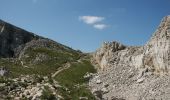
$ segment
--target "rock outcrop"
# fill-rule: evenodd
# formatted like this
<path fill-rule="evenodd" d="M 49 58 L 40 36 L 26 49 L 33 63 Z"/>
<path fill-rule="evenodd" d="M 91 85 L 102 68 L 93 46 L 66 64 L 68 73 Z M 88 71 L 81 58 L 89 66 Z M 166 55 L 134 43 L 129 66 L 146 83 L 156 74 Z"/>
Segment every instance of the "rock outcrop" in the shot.
<path fill-rule="evenodd" d="M 148 66 L 154 68 L 156 71 L 161 72 L 169 72 L 170 70 L 170 40 L 170 16 L 166 16 L 168 17 L 165 17 L 162 21 L 160 25 L 156 31 L 153 35 L 150 40 L 144 47 L 144 55 L 143 64 L 144 66 Z"/>
<path fill-rule="evenodd" d="M 113 41 L 114 42 L 105 42 L 103 43 L 101 48 L 97 50 L 95 54 L 93 56 L 95 60 L 94 62 L 100 66 L 101 68 L 102 69 L 106 69 L 104 68 L 110 65 L 107 65 L 110 59 L 115 57 L 117 57 L 113 55 L 118 53 L 115 52 L 119 52 L 119 51 L 124 49 L 127 47 L 117 42 Z M 116 59 L 117 58 L 113 59 L 116 60 Z"/>
<path fill-rule="evenodd" d="M 97 74 L 96 75 L 88 84 L 92 87 L 92 91 L 102 91 L 104 87 L 103 84 L 110 84 L 107 88 L 108 92 L 107 93 L 103 92 L 103 98 L 111 100 L 111 98 L 115 97 L 122 98 L 129 100 L 147 100 L 154 99 L 158 100 L 162 99 L 164 100 L 168 100 L 170 96 L 167 88 L 165 87 L 170 87 L 169 80 L 170 80 L 169 76 L 170 68 L 170 16 L 164 17 L 160 25 L 149 41 L 144 46 L 136 47 L 128 47 L 116 42 L 112 42 L 104 43 L 101 48 L 98 49 L 93 55 L 93 62 L 99 66 L 100 67 Z M 97 80 L 100 80 L 100 84 L 97 83 Z"/>
<path fill-rule="evenodd" d="M 17 48 L 24 46 L 25 44 L 33 40 L 38 40 L 36 39 L 42 38 L 30 32 L 28 32 L 24 30 L 14 26 L 8 23 L 1 20 L 0 21 L 0 57 L 8 58 L 9 57 L 15 57 L 16 55 L 17 54 L 18 54 Z"/>
<path fill-rule="evenodd" d="M 94 59 L 97 64 L 103 69 L 108 66 L 109 62 L 119 63 L 119 62 L 123 63 L 128 64 L 137 68 L 146 68 L 148 67 L 158 72 L 168 72 L 170 69 L 168 66 L 170 65 L 170 16 L 166 16 L 162 21 L 160 25 L 156 31 L 147 44 L 141 47 L 128 47 L 116 42 L 112 42 L 104 43 L 101 48 L 96 51 L 93 56 Z"/>

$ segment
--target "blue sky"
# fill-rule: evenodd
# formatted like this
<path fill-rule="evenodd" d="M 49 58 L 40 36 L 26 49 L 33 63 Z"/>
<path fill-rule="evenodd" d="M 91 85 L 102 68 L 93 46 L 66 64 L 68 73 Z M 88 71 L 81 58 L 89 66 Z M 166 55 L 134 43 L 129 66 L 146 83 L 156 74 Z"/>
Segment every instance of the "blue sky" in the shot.
<path fill-rule="evenodd" d="M 49 38 L 66 45 L 71 47 L 75 49 L 79 49 L 85 52 L 89 52 L 94 51 L 101 46 L 104 41 L 117 41 L 122 43 L 126 45 L 144 45 L 149 39 L 159 24 L 161 20 L 164 16 L 170 15 L 170 0 L 0 0 L 0 19 L 4 20 L 10 23 L 42 36 Z"/>

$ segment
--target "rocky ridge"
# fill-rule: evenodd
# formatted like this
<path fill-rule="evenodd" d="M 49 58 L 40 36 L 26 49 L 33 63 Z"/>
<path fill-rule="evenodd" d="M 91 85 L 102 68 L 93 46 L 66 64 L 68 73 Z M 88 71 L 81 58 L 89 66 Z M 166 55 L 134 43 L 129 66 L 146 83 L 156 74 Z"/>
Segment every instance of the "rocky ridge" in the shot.
<path fill-rule="evenodd" d="M 128 47 L 116 42 L 112 42 L 104 43 L 101 48 L 98 49 L 93 55 L 93 63 L 100 67 L 97 74 L 93 77 L 89 83 L 89 84 L 92 89 L 91 89 L 94 95 L 95 93 L 100 91 L 102 95 L 102 96 L 98 97 L 99 99 L 110 100 L 115 98 L 120 98 L 128 100 L 148 100 L 152 99 L 157 100 L 163 99 L 161 100 L 169 100 L 170 94 L 169 90 L 170 84 L 169 85 L 170 80 L 169 75 L 170 67 L 169 69 L 170 63 L 170 16 L 166 16 L 161 22 L 161 23 L 156 31 L 148 42 L 148 43 L 143 46 L 139 47 Z"/>

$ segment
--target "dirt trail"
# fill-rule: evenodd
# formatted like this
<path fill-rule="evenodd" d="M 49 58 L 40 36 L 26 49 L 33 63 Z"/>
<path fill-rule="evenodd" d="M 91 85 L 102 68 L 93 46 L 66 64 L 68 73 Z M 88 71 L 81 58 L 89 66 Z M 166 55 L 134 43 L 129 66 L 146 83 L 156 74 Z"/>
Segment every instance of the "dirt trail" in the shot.
<path fill-rule="evenodd" d="M 64 70 L 68 69 L 71 65 L 70 63 L 65 63 L 64 66 L 65 67 L 63 67 L 57 71 L 53 74 L 52 75 L 51 77 L 53 78 L 58 74 Z"/>

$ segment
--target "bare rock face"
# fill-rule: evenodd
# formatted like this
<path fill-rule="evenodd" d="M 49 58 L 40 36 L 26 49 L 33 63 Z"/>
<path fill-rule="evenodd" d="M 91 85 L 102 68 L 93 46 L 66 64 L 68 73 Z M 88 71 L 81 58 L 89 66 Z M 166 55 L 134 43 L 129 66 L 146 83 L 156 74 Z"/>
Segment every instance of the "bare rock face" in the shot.
<path fill-rule="evenodd" d="M 169 72 L 170 70 L 170 16 L 166 16 L 168 17 L 165 17 L 162 21 L 160 25 L 154 34 L 151 38 L 149 42 L 144 46 L 144 55 L 145 55 L 143 60 L 144 66 L 148 66 L 153 68 L 158 72 Z"/>
<path fill-rule="evenodd" d="M 166 16 L 162 21 L 160 25 L 154 34 L 151 38 L 149 42 L 144 46 L 140 47 L 128 47 L 116 42 L 112 42 L 104 43 L 101 48 L 96 51 L 93 56 L 94 59 L 97 64 L 103 69 L 106 67 L 107 67 L 108 63 L 111 62 L 117 63 L 119 62 L 124 63 L 137 68 L 147 68 L 147 67 L 154 70 L 158 72 L 168 72 L 170 69 L 168 66 L 170 65 L 170 16 Z"/>
<path fill-rule="evenodd" d="M 104 42 L 101 48 L 97 50 L 93 56 L 95 60 L 96 63 L 100 65 L 98 66 L 102 67 L 100 68 L 103 69 L 109 65 L 107 65 L 109 60 L 110 59 L 114 57 L 112 55 L 116 52 L 117 52 L 126 48 L 127 47 L 119 43 L 114 41 L 115 42 Z"/>
<path fill-rule="evenodd" d="M 148 42 L 144 46 L 138 47 L 128 47 L 116 42 L 112 42 L 104 43 L 101 48 L 98 49 L 93 55 L 93 62 L 99 66 L 99 68 L 98 72 L 94 78 L 90 80 L 89 85 L 91 86 L 92 90 L 100 91 L 104 88 L 103 85 L 107 83 L 109 85 L 107 88 L 108 92 L 107 93 L 103 93 L 102 98 L 111 100 L 113 97 L 126 99 L 127 100 L 148 100 L 153 99 L 158 100 L 162 99 L 163 100 L 169 100 L 170 95 L 170 91 L 167 89 L 170 88 L 170 80 L 169 76 L 170 68 L 170 16 L 166 16 L 161 22 L 161 23 L 156 31 Z M 102 84 L 96 84 L 96 80 L 100 80 Z"/>
<path fill-rule="evenodd" d="M 32 40 L 40 38 L 40 37 L 34 34 L 21 29 L 14 26 L 8 23 L 1 20 L 0 21 L 0 57 L 4 57 L 5 58 L 10 57 L 14 57 L 15 55 L 18 51 L 16 51 L 18 47 L 20 47 L 29 42 Z"/>

